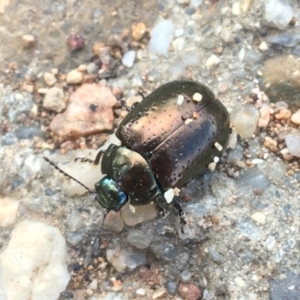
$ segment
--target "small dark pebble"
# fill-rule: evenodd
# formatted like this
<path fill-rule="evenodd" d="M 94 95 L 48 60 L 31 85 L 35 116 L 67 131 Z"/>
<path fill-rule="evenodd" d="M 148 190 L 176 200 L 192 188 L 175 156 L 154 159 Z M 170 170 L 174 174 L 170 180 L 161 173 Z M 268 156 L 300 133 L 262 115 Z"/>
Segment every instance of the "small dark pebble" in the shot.
<path fill-rule="evenodd" d="M 71 51 L 81 50 L 84 46 L 85 45 L 85 41 L 83 37 L 77 33 L 70 35 L 67 40 L 67 44 Z"/>
<path fill-rule="evenodd" d="M 256 198 L 254 198 L 251 202 L 251 206 L 255 209 L 259 211 L 260 211 L 266 208 L 267 206 L 258 199 Z"/>
<path fill-rule="evenodd" d="M 43 138 L 44 137 L 44 133 L 43 132 L 40 128 L 33 126 L 30 126 L 26 127 L 18 127 L 20 128 L 16 129 L 15 134 L 18 139 L 31 139 L 36 136 Z"/>
<path fill-rule="evenodd" d="M 95 112 L 97 110 L 98 106 L 94 104 L 90 104 L 90 106 L 89 107 L 91 111 Z"/>
<path fill-rule="evenodd" d="M 76 262 L 76 263 L 73 264 L 73 270 L 74 272 L 78 272 L 81 268 L 81 265 L 80 264 Z"/>
<path fill-rule="evenodd" d="M 240 43 L 241 42 L 241 38 L 237 36 L 234 38 L 234 39 L 236 43 Z"/>
<path fill-rule="evenodd" d="M 185 9 L 185 13 L 188 15 L 193 15 L 196 11 L 197 10 L 193 7 L 189 7 Z"/>
<path fill-rule="evenodd" d="M 278 198 L 282 197 L 281 196 L 278 190 L 275 191 L 275 196 Z"/>
<path fill-rule="evenodd" d="M 65 299 L 70 299 L 74 298 L 74 297 L 73 293 L 67 290 L 66 290 L 62 292 L 60 296 L 60 298 Z"/>
<path fill-rule="evenodd" d="M 173 246 L 167 246 L 164 250 L 162 254 L 162 258 L 166 260 L 167 261 L 172 261 L 176 258 L 178 254 L 178 249 Z"/>
<path fill-rule="evenodd" d="M 189 35 L 193 35 L 195 31 L 194 28 L 193 29 L 192 27 L 188 29 L 188 33 Z"/>
<path fill-rule="evenodd" d="M 177 292 L 177 285 L 175 281 L 167 281 L 165 284 L 165 286 L 167 290 L 168 294 L 173 295 L 175 295 Z"/>
<path fill-rule="evenodd" d="M 11 190 L 13 191 L 18 187 L 23 184 L 24 184 L 24 180 L 23 179 L 19 177 L 15 177 L 15 179 L 14 177 L 11 183 Z"/>
<path fill-rule="evenodd" d="M 48 196 L 52 196 L 56 194 L 58 192 L 54 190 L 53 190 L 50 188 L 46 188 L 45 191 L 45 195 Z"/>
<path fill-rule="evenodd" d="M 15 134 L 13 133 L 8 133 L 4 135 L 2 139 L 1 144 L 3 146 L 7 146 L 15 144 L 18 140 Z"/>

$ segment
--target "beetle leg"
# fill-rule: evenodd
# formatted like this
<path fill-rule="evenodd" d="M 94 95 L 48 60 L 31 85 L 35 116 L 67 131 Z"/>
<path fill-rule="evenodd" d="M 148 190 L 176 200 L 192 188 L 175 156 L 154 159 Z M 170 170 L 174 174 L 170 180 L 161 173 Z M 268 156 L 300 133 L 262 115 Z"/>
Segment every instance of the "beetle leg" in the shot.
<path fill-rule="evenodd" d="M 184 227 L 187 223 L 185 218 L 185 214 L 183 209 L 180 203 L 180 202 L 179 198 L 175 197 L 174 196 L 172 203 L 174 207 L 178 212 L 180 219 L 181 231 L 183 235 L 184 233 Z"/>
<path fill-rule="evenodd" d="M 131 107 L 128 106 L 125 99 L 124 98 L 122 99 L 118 99 L 121 103 L 121 104 L 129 113 L 131 111 Z"/>
<path fill-rule="evenodd" d="M 158 202 L 160 201 L 156 201 L 156 208 L 162 218 L 164 218 L 169 214 L 167 210 Z"/>
<path fill-rule="evenodd" d="M 77 157 L 73 160 L 76 162 L 80 160 L 80 162 L 86 163 L 85 162 L 93 163 L 95 161 L 93 160 L 88 158 L 82 157 Z"/>
<path fill-rule="evenodd" d="M 100 150 L 97 154 L 94 161 L 93 162 L 94 165 L 99 165 L 100 160 L 102 156 L 105 152 L 106 151 Z"/>
<path fill-rule="evenodd" d="M 145 98 L 145 97 L 142 92 L 138 92 L 138 93 L 142 98 L 143 101 Z"/>
<path fill-rule="evenodd" d="M 79 160 L 81 161 L 79 162 L 86 162 L 93 163 L 95 165 L 99 165 L 99 164 L 101 157 L 105 152 L 106 151 L 100 150 L 97 154 L 94 160 L 92 159 L 87 158 L 83 157 L 77 157 L 75 158 L 75 162 Z"/>

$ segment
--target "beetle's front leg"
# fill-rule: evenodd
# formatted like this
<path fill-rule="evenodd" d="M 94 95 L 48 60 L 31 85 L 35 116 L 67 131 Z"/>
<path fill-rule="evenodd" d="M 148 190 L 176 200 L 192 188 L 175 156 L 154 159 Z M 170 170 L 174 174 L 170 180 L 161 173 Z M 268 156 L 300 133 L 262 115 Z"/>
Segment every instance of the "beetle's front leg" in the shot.
<path fill-rule="evenodd" d="M 102 156 L 105 152 L 106 151 L 100 150 L 97 154 L 94 160 L 88 158 L 82 157 L 77 157 L 75 158 L 75 162 L 79 160 L 82 162 L 86 162 L 93 163 L 95 165 L 99 165 L 100 160 Z"/>
<path fill-rule="evenodd" d="M 183 235 L 184 233 L 184 227 L 187 223 L 186 219 L 185 218 L 185 214 L 183 209 L 180 203 L 180 199 L 178 197 L 174 197 L 172 203 L 174 207 L 178 212 L 180 219 L 181 231 Z"/>

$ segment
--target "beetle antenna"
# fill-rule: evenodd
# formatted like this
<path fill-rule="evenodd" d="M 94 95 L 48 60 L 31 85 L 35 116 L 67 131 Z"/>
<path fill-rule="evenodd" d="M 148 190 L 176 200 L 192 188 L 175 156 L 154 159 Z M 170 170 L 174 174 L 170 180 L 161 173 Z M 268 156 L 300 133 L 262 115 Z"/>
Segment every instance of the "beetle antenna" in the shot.
<path fill-rule="evenodd" d="M 46 157 L 43 157 L 44 160 L 52 166 L 58 171 L 65 176 L 72 180 L 76 182 L 87 190 L 89 193 L 94 194 L 96 193 L 94 192 L 96 191 L 92 190 L 78 180 L 67 173 L 61 169 L 52 161 Z"/>
<path fill-rule="evenodd" d="M 103 227 L 106 217 L 110 210 L 106 209 L 105 208 L 104 213 L 102 223 L 100 227 L 97 231 L 97 232 L 92 239 L 91 244 L 87 252 L 87 253 L 84 264 L 85 264 L 86 267 L 89 263 L 91 259 L 92 255 L 94 249 L 93 249 L 95 244 L 96 244 L 97 239 L 98 239 Z"/>

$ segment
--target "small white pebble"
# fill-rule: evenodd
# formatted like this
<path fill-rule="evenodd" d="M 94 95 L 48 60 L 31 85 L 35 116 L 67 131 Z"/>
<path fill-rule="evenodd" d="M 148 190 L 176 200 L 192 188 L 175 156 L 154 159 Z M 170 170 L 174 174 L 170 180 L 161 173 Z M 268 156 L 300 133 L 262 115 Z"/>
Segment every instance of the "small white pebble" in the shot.
<path fill-rule="evenodd" d="M 164 197 L 165 197 L 167 203 L 171 203 L 174 197 L 174 189 L 172 188 L 170 189 L 169 189 L 164 193 Z"/>
<path fill-rule="evenodd" d="M 220 161 L 220 158 L 216 156 L 213 158 L 213 160 L 216 164 L 217 163 Z"/>
<path fill-rule="evenodd" d="M 175 196 L 179 196 L 180 190 L 179 188 L 175 187 L 174 190 L 174 194 Z"/>
<path fill-rule="evenodd" d="M 87 289 L 86 292 L 88 296 L 92 296 L 93 295 L 93 291 L 91 289 Z"/>
<path fill-rule="evenodd" d="M 265 224 L 266 219 L 266 215 L 262 213 L 258 212 L 255 213 L 251 215 L 251 219 L 252 219 L 256 222 L 260 224 Z"/>
<path fill-rule="evenodd" d="M 135 213 L 136 211 L 136 210 L 135 206 L 134 206 L 130 204 L 129 203 L 129 208 L 132 213 Z"/>
<path fill-rule="evenodd" d="M 179 95 L 177 99 L 177 103 L 178 105 L 182 105 L 184 101 L 184 96 L 183 95 Z"/>
<path fill-rule="evenodd" d="M 132 67 L 134 64 L 135 59 L 136 55 L 136 52 L 132 50 L 128 51 L 123 54 L 122 61 L 123 64 L 128 67 Z"/>
<path fill-rule="evenodd" d="M 208 167 L 209 170 L 214 171 L 216 168 L 216 164 L 217 163 L 213 162 L 209 164 Z"/>
<path fill-rule="evenodd" d="M 138 288 L 140 289 L 136 290 L 136 294 L 138 295 L 145 296 L 146 294 L 145 290 L 142 288 Z"/>
<path fill-rule="evenodd" d="M 83 75 L 80 71 L 76 70 L 74 70 L 70 71 L 67 75 L 66 80 L 69 84 L 76 84 L 80 83 L 83 79 Z"/>
<path fill-rule="evenodd" d="M 239 2 L 235 2 L 232 6 L 232 14 L 237 16 L 241 14 L 240 4 Z"/>
<path fill-rule="evenodd" d="M 202 100 L 202 95 L 199 93 L 195 93 L 193 96 L 193 100 L 199 102 Z"/>
<path fill-rule="evenodd" d="M 220 58 L 213 54 L 214 55 L 212 55 L 207 59 L 206 63 L 206 67 L 209 68 L 210 68 L 216 65 L 220 62 Z"/>
<path fill-rule="evenodd" d="M 185 125 L 187 125 L 192 122 L 193 122 L 193 119 L 191 118 L 189 118 L 185 120 Z"/>
<path fill-rule="evenodd" d="M 291 153 L 289 151 L 288 148 L 284 148 L 279 152 L 283 155 L 287 155 Z"/>
<path fill-rule="evenodd" d="M 246 286 L 245 285 L 245 281 L 242 279 L 244 278 L 242 278 L 238 276 L 239 277 L 236 277 L 234 278 L 234 282 L 240 287 Z"/>
<path fill-rule="evenodd" d="M 294 113 L 291 117 L 291 121 L 296 124 L 299 125 L 300 125 L 300 108 L 298 111 Z"/>
<path fill-rule="evenodd" d="M 97 279 L 96 279 L 92 280 L 92 281 L 89 285 L 88 287 L 93 290 L 96 290 L 98 286 L 98 283 Z"/>
<path fill-rule="evenodd" d="M 254 159 L 250 162 L 253 164 L 259 164 L 265 161 L 261 159 Z"/>
<path fill-rule="evenodd" d="M 48 88 L 40 88 L 36 91 L 40 94 L 47 94 L 49 90 Z"/>
<path fill-rule="evenodd" d="M 261 43 L 258 48 L 262 51 L 266 51 L 268 48 L 268 46 L 266 42 L 265 41 L 261 42 Z"/>
<path fill-rule="evenodd" d="M 217 148 L 217 150 L 221 152 L 223 149 L 222 145 L 221 145 L 217 142 L 214 143 L 215 148 Z"/>
<path fill-rule="evenodd" d="M 47 72 L 45 73 L 44 74 L 44 79 L 47 85 L 51 86 L 55 83 L 56 83 L 57 80 L 54 74 Z"/>
<path fill-rule="evenodd" d="M 245 48 L 242 48 L 240 51 L 238 56 L 240 61 L 243 61 L 245 56 L 246 52 Z"/>

